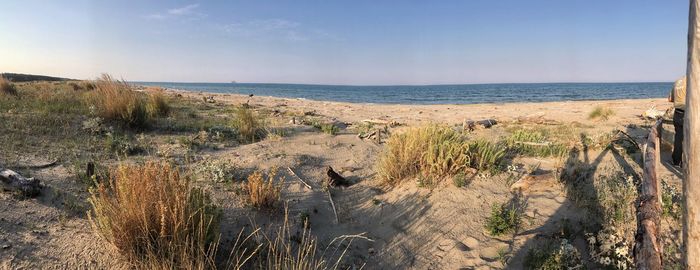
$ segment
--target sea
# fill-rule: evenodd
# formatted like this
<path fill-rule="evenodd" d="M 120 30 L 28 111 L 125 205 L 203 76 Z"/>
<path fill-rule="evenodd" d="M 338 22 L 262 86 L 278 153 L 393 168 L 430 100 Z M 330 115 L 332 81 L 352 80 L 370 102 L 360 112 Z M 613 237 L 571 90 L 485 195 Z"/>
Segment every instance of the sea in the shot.
<path fill-rule="evenodd" d="M 153 86 L 197 92 L 225 93 L 292 98 L 327 101 L 334 101 L 359 103 L 396 104 L 465 104 L 488 103 L 533 102 L 591 100 L 637 99 L 666 97 L 672 86 L 673 82 L 617 83 L 520 83 L 486 84 L 428 85 L 401 85 L 363 86 L 341 85 L 293 84 L 261 83 L 185 83 L 163 82 L 131 82 L 138 85 Z"/>

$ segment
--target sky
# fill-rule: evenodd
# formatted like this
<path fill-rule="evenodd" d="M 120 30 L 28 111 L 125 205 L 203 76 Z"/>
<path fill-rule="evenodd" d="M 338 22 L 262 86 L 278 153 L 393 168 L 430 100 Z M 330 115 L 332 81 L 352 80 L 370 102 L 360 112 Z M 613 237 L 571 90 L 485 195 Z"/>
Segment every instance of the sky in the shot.
<path fill-rule="evenodd" d="M 688 0 L 518 0 L 404 1 L 378 0 L 328 1 L 324 0 L 254 1 L 24 1 L 0 0 L 0 72 L 28 73 L 90 80 L 105 72 L 130 81 L 206 82 L 249 82 L 365 85 L 564 82 L 627 82 L 672 81 L 686 72 Z"/>

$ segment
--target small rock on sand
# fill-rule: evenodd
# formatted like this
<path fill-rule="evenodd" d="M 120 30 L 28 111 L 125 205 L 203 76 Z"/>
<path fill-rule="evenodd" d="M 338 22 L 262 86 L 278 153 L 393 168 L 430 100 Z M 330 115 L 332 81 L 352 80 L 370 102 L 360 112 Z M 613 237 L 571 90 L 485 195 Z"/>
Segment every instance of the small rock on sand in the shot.
<path fill-rule="evenodd" d="M 479 255 L 482 260 L 489 262 L 493 262 L 498 260 L 501 256 L 501 252 L 505 250 L 507 250 L 508 246 L 507 244 L 497 244 L 497 245 L 485 248 L 481 250 Z"/>
<path fill-rule="evenodd" d="M 479 241 L 476 239 L 472 237 L 468 237 L 461 241 L 469 250 L 472 250 L 478 248 L 479 244 Z"/>

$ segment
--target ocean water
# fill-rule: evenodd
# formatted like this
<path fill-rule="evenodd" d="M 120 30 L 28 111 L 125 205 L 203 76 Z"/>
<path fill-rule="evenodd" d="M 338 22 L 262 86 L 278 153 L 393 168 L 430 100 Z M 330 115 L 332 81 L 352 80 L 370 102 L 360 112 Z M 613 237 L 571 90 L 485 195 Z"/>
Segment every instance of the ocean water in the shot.
<path fill-rule="evenodd" d="M 158 86 L 197 92 L 197 91 L 220 93 L 251 94 L 259 96 L 270 96 L 292 98 L 301 98 L 313 100 L 336 101 L 359 103 L 410 104 L 463 104 L 486 103 L 530 102 L 620 99 L 660 98 L 667 95 L 672 86 L 672 82 L 637 83 L 535 83 L 493 84 L 433 85 L 417 86 L 363 86 L 329 85 L 285 84 L 250 83 L 182 83 L 160 82 L 132 82 L 135 84 L 149 86 Z"/>

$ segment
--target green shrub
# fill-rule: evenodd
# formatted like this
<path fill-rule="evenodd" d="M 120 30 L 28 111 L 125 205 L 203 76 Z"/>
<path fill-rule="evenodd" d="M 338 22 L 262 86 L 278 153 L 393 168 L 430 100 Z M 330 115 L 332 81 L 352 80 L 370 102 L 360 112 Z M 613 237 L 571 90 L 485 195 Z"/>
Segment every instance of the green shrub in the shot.
<path fill-rule="evenodd" d="M 339 128 L 335 125 L 331 123 L 325 123 L 327 124 L 322 124 L 320 127 L 321 131 L 324 133 L 332 135 L 336 135 L 339 131 Z"/>
<path fill-rule="evenodd" d="M 561 239 L 561 242 L 555 246 L 550 245 L 545 247 L 530 248 L 527 253 L 524 262 L 524 269 L 543 270 L 556 270 L 579 269 L 583 267 L 580 252 L 565 239 Z"/>
<path fill-rule="evenodd" d="M 663 206 L 662 204 L 663 215 L 671 217 L 679 221 L 682 216 L 680 203 L 682 202 L 682 196 L 680 192 L 673 186 L 668 184 L 667 182 L 663 181 L 662 184 L 662 198 Z"/>
<path fill-rule="evenodd" d="M 547 136 L 542 131 L 525 129 L 520 129 L 513 132 L 506 140 L 508 148 L 517 154 L 536 157 L 562 157 L 566 155 L 568 151 L 568 147 L 562 144 L 549 141 Z"/>
<path fill-rule="evenodd" d="M 144 148 L 133 140 L 130 136 L 121 135 L 117 135 L 109 133 L 106 137 L 105 141 L 105 145 L 107 149 L 111 152 L 121 156 L 127 156 L 139 154 L 145 152 Z"/>
<path fill-rule="evenodd" d="M 491 235 L 498 236 L 508 233 L 515 233 L 519 227 L 521 223 L 522 215 L 522 210 L 517 204 L 513 203 L 509 203 L 501 205 L 493 205 L 492 208 L 491 214 L 487 220 L 486 228 Z"/>
<path fill-rule="evenodd" d="M 478 140 L 470 143 L 469 149 L 470 155 L 471 167 L 481 171 L 486 171 L 495 172 L 499 170 L 501 166 L 502 161 L 505 155 L 506 151 L 505 147 L 501 145 L 483 140 Z"/>
<path fill-rule="evenodd" d="M 467 186 L 469 184 L 469 180 L 465 174 L 463 173 L 459 173 L 453 176 L 453 182 L 455 186 L 459 188 Z"/>
<path fill-rule="evenodd" d="M 636 210 L 635 203 L 637 196 L 636 186 L 634 182 L 633 176 L 628 176 L 622 170 L 604 175 L 599 175 L 596 179 L 594 187 L 597 194 L 597 204 L 600 208 L 604 224 L 615 225 L 621 225 L 629 221 L 634 219 Z"/>
<path fill-rule="evenodd" d="M 594 119 L 607 120 L 608 120 L 611 115 L 612 117 L 615 113 L 612 109 L 605 107 L 599 106 L 597 106 L 589 113 L 588 118 L 592 120 Z"/>

